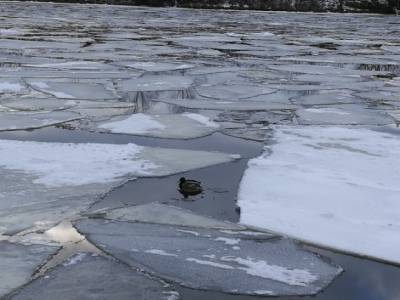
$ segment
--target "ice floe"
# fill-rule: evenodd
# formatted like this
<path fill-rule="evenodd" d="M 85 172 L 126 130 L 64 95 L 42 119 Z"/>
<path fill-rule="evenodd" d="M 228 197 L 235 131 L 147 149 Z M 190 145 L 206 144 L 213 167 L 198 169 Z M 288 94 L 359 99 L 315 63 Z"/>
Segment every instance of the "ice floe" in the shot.
<path fill-rule="evenodd" d="M 100 84 L 92 83 L 85 83 L 65 82 L 40 80 L 34 79 L 36 80 L 29 80 L 28 83 L 34 88 L 44 93 L 49 94 L 55 97 L 63 99 L 76 99 L 99 100 L 116 99 L 118 98 L 116 94 L 109 90 L 104 86 Z"/>
<path fill-rule="evenodd" d="M 172 291 L 175 293 L 176 299 L 179 299 L 179 294 L 171 290 L 163 283 L 138 272 L 114 260 L 107 259 L 100 256 L 93 256 L 88 254 L 80 253 L 69 261 L 56 267 L 50 271 L 44 276 L 38 278 L 12 295 L 10 299 L 35 299 L 40 300 L 63 299 L 67 300 L 82 299 L 118 299 L 168 300 Z"/>
<path fill-rule="evenodd" d="M 16 93 L 20 92 L 25 89 L 25 87 L 20 81 L 7 79 L 6 80 L 2 79 L 0 81 L 0 94 L 5 93 Z"/>
<path fill-rule="evenodd" d="M 173 114 L 152 115 L 140 113 L 125 117 L 119 117 L 105 122 L 98 125 L 98 128 L 108 130 L 113 133 L 120 133 L 158 137 L 165 138 L 178 138 L 182 139 L 193 138 L 204 136 L 214 132 L 219 128 L 218 124 L 212 121 L 207 117 L 202 115 L 193 113 Z"/>
<path fill-rule="evenodd" d="M 36 113 L 26 112 L 0 112 L 0 131 L 13 130 L 22 130 L 38 128 L 45 127 L 66 122 L 79 119 L 82 117 L 79 114 L 71 112 L 61 111 L 49 112 L 51 113 L 45 112 Z"/>
<path fill-rule="evenodd" d="M 340 273 L 341 269 L 326 262 L 287 239 L 276 239 L 273 235 L 268 235 L 263 238 L 241 234 L 240 231 L 225 233 L 221 230 L 145 223 L 137 223 L 103 220 L 97 218 L 78 221 L 74 224 L 80 232 L 86 235 L 88 239 L 109 253 L 133 267 L 138 267 L 153 274 L 178 283 L 186 287 L 240 294 L 260 294 L 262 290 L 268 290 L 267 295 L 298 295 L 315 294 L 328 284 Z"/>
<path fill-rule="evenodd" d="M 385 111 L 381 111 L 364 108 L 358 106 L 347 105 L 339 107 L 337 106 L 315 107 L 296 110 L 297 119 L 299 124 L 306 125 L 310 124 L 317 125 L 385 125 L 393 123 L 393 121 Z"/>
<path fill-rule="evenodd" d="M 50 246 L 40 245 L 24 245 L 12 243 L 5 241 L 0 241 L 0 269 L 2 270 L 0 273 L 0 296 L 2 298 L 20 286 L 29 282 L 31 277 L 37 269 L 49 259 L 51 255 L 55 254 L 59 248 Z"/>
<path fill-rule="evenodd" d="M 241 183 L 238 197 L 241 208 L 241 223 L 264 228 L 308 242 L 343 251 L 396 263 L 400 263 L 400 256 L 397 250 L 400 244 L 398 233 L 400 227 L 399 218 L 399 204 L 398 199 L 400 174 L 397 167 L 400 162 L 400 140 L 399 135 L 384 133 L 364 128 L 328 127 L 283 127 L 276 127 L 275 137 L 276 143 L 265 154 L 250 161 Z"/>
<path fill-rule="evenodd" d="M 118 63 L 128 67 L 129 67 L 142 70 L 149 72 L 161 72 L 176 71 L 189 69 L 194 67 L 194 66 L 190 64 L 180 63 L 176 63 L 154 62 L 120 62 Z"/>
<path fill-rule="evenodd" d="M 156 203 L 151 203 L 149 204 L 120 208 L 100 212 L 106 219 L 131 222 L 155 223 L 160 224 L 186 226 L 205 228 L 217 228 L 227 230 L 242 230 L 245 229 L 241 226 L 233 223 L 220 221 L 207 217 L 192 213 L 191 211 L 173 206 Z M 96 211 L 92 213 L 96 216 Z M 236 233 L 235 231 L 230 232 Z"/>

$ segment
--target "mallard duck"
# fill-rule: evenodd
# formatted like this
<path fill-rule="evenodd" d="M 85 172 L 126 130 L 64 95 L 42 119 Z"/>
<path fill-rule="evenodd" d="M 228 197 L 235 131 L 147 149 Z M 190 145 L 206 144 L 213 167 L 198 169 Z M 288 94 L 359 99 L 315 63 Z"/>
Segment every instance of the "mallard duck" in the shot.
<path fill-rule="evenodd" d="M 185 179 L 187 178 L 181 177 L 179 181 L 179 192 L 184 195 L 185 199 L 186 197 L 196 195 L 202 193 L 203 190 L 200 182 L 193 180 L 189 180 Z"/>

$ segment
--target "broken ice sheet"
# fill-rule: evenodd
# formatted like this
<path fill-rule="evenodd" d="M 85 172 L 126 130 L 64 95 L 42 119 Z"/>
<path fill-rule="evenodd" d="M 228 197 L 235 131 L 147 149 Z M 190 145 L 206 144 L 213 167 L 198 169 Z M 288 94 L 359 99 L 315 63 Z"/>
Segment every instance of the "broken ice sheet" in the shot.
<path fill-rule="evenodd" d="M 26 86 L 19 80 L 13 79 L 0 79 L 0 95 L 4 93 L 19 93 L 25 90 L 26 90 Z"/>
<path fill-rule="evenodd" d="M 105 122 L 98 125 L 98 128 L 108 130 L 113 133 L 121 133 L 166 138 L 174 138 L 185 139 L 201 137 L 212 133 L 219 129 L 219 125 L 211 120 L 207 117 L 196 113 L 170 114 L 154 115 L 140 113 L 125 117 L 118 117 Z"/>
<path fill-rule="evenodd" d="M 322 92 L 317 94 L 309 95 L 305 95 L 298 97 L 291 98 L 292 102 L 297 104 L 306 105 L 318 105 L 339 104 L 360 103 L 362 99 L 352 96 L 348 93 L 336 91 L 331 91 L 329 92 Z"/>
<path fill-rule="evenodd" d="M 304 125 L 379 125 L 385 125 L 394 123 L 392 118 L 383 111 L 368 109 L 361 106 L 349 105 L 344 105 L 342 106 L 312 107 L 313 108 L 299 109 L 296 112 L 298 123 Z"/>
<path fill-rule="evenodd" d="M 59 62 L 40 64 L 25 64 L 26 67 L 45 68 L 57 69 L 66 70 L 84 70 L 91 71 L 108 70 L 113 69 L 113 67 L 109 65 L 100 62 L 90 61 L 68 61 L 64 62 Z"/>
<path fill-rule="evenodd" d="M 60 111 L 56 111 L 52 112 L 42 112 L 38 113 L 18 112 L 0 112 L 0 131 L 13 130 L 21 130 L 37 128 L 45 127 L 70 121 L 79 119 L 82 117 L 77 114 L 72 112 Z"/>
<path fill-rule="evenodd" d="M 14 299 L 29 299 L 46 300 L 61 299 L 65 300 L 86 299 L 108 299 L 129 300 L 133 299 L 150 300 L 168 300 L 171 295 L 175 295 L 177 300 L 179 294 L 169 289 L 162 282 L 150 278 L 142 274 L 115 260 L 111 260 L 100 256 L 95 256 L 84 253 L 79 253 L 72 258 L 48 272 L 43 277 L 39 277 L 29 284 L 16 292 L 9 298 Z"/>
<path fill-rule="evenodd" d="M 311 126 L 303 127 L 278 126 L 275 133 L 276 143 L 264 154 L 250 161 L 241 183 L 238 198 L 241 209 L 241 223 L 266 229 L 319 245 L 343 251 L 396 263 L 400 263 L 399 241 L 400 215 L 399 192 L 400 136 L 396 134 L 384 133 L 364 128 L 328 127 Z"/>
<path fill-rule="evenodd" d="M 71 108 L 78 104 L 73 101 L 69 100 L 65 100 L 50 98 L 18 98 L 10 100 L 0 101 L 0 104 L 13 110 L 28 111 L 49 111 L 62 110 L 66 109 Z"/>
<path fill-rule="evenodd" d="M 39 245 L 25 245 L 12 243 L 5 241 L 0 241 L 0 270 L 2 270 L 0 273 L 0 297 L 7 295 L 15 289 L 29 281 L 35 270 L 45 263 L 48 258 L 55 253 L 60 248 L 51 246 Z"/>
<path fill-rule="evenodd" d="M 75 224 L 79 232 L 84 233 L 88 239 L 115 257 L 132 266 L 141 268 L 159 277 L 174 281 L 186 287 L 240 294 L 289 295 L 300 295 L 315 294 L 331 282 L 341 270 L 309 252 L 304 250 L 292 241 L 285 239 L 276 239 L 273 235 L 253 233 L 255 235 L 229 230 L 203 229 L 194 227 L 122 222 L 97 219 L 78 220 Z"/>
<path fill-rule="evenodd" d="M 77 99 L 98 100 L 117 99 L 118 97 L 114 92 L 108 89 L 104 85 L 97 83 L 85 83 L 67 82 L 63 82 L 54 80 L 49 82 L 49 79 L 35 79 L 33 80 L 27 80 L 28 84 L 32 86 L 35 89 L 41 92 L 52 95 L 52 96 L 63 99 Z"/>
<path fill-rule="evenodd" d="M 275 102 L 271 103 L 265 100 L 255 101 L 247 99 L 244 101 L 228 101 L 222 100 L 218 101 L 212 100 L 206 100 L 182 99 L 178 100 L 172 99 L 165 99 L 158 101 L 161 102 L 171 104 L 187 108 L 194 109 L 222 110 L 235 111 L 245 111 L 268 110 L 285 110 L 294 109 L 297 107 L 294 105 L 280 102 L 279 104 Z M 266 95 L 263 97 L 267 97 L 270 95 Z M 273 99 L 273 93 L 271 97 Z"/>
<path fill-rule="evenodd" d="M 123 81 L 122 82 L 121 86 L 124 91 L 143 92 L 150 91 L 174 91 L 185 90 L 191 87 L 194 81 L 190 78 L 181 76 L 168 75 L 158 76 L 152 75 Z"/>
<path fill-rule="evenodd" d="M 161 72 L 176 71 L 189 69 L 194 67 L 194 65 L 182 63 L 177 63 L 155 62 L 142 62 L 136 61 L 138 62 L 118 62 L 119 65 L 121 65 L 133 68 L 138 69 L 149 72 Z"/>
<path fill-rule="evenodd" d="M 220 163 L 232 161 L 235 157 L 225 153 L 144 147 L 133 144 L 122 145 L 81 143 L 83 144 L 61 143 L 51 143 L 5 140 L 0 140 L 0 232 L 18 231 L 34 226 L 48 228 L 55 222 L 75 215 L 97 199 L 97 197 L 123 182 L 136 176 L 163 176 Z"/>
<path fill-rule="evenodd" d="M 234 230 L 241 230 L 245 227 L 233 223 L 220 221 L 207 217 L 195 214 L 188 210 L 173 206 L 156 203 L 151 203 L 142 205 L 126 207 L 103 211 L 98 211 L 104 214 L 104 218 L 114 220 L 133 222 L 137 222 L 152 223 L 174 225 L 187 226 L 205 228 L 216 228 Z M 94 212 L 95 215 L 98 212 Z"/>
<path fill-rule="evenodd" d="M 207 98 L 226 100 L 233 100 L 244 99 L 253 97 L 261 95 L 270 94 L 277 90 L 268 88 L 267 86 L 255 85 L 204 85 L 196 88 L 197 93 L 201 96 Z"/>

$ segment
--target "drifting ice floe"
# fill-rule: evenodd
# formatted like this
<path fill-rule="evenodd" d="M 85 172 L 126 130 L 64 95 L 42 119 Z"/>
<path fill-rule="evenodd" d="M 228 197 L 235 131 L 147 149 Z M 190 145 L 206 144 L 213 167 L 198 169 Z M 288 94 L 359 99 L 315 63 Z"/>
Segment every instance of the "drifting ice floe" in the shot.
<path fill-rule="evenodd" d="M 2 270 L 0 273 L 0 297 L 4 296 L 20 286 L 28 282 L 36 269 L 46 262 L 59 248 L 58 247 L 54 247 L 42 245 L 26 245 L 16 244 L 5 241 L 0 241 L 0 269 Z"/>
<path fill-rule="evenodd" d="M 12 112 L 0 112 L 0 131 L 13 130 L 22 130 L 38 128 L 45 127 L 66 122 L 82 118 L 77 114 L 72 112 L 56 111 L 49 113 L 45 112 L 41 113 L 24 113 L 20 112 L 16 113 Z"/>
<path fill-rule="evenodd" d="M 10 110 L 33 111 L 49 111 L 62 110 L 66 109 L 71 108 L 77 105 L 76 103 L 70 100 L 63 100 L 51 98 L 18 98 L 16 101 L 15 99 L 2 101 L 1 104 L 2 105 L 9 108 Z M 57 114 L 54 115 L 57 116 Z"/>
<path fill-rule="evenodd" d="M 66 99 L 77 99 L 98 100 L 117 99 L 118 97 L 111 91 L 105 88 L 102 84 L 94 83 L 86 83 L 64 82 L 39 80 L 38 79 L 27 81 L 32 87 L 40 91 L 51 95 L 57 98 Z"/>
<path fill-rule="evenodd" d="M 272 93 L 276 90 L 267 87 L 267 86 L 263 87 L 252 85 L 220 85 L 216 86 L 201 86 L 195 89 L 200 96 L 207 98 L 226 100 L 236 100 L 249 98 Z"/>
<path fill-rule="evenodd" d="M 0 140 L 0 174 L 2 178 L 0 182 L 0 232 L 5 232 L 22 230 L 34 225 L 47 228 L 57 221 L 73 215 L 85 208 L 100 195 L 129 178 L 137 176 L 163 176 L 233 160 L 231 156 L 223 153 L 142 147 L 134 144 L 123 145 L 101 144 L 79 144 L 57 143 L 26 142 L 7 140 Z"/>
<path fill-rule="evenodd" d="M 251 236 L 240 231 L 209 229 L 194 227 L 124 222 L 96 219 L 88 219 L 75 222 L 77 229 L 86 235 L 88 239 L 106 251 L 129 265 L 140 268 L 161 277 L 191 288 L 220 291 L 238 294 L 259 294 L 262 289 L 264 295 L 301 295 L 317 293 L 334 279 L 341 269 L 331 265 L 287 239 L 277 239 L 272 235 L 267 234 Z"/>
<path fill-rule="evenodd" d="M 26 89 L 24 85 L 19 80 L 5 79 L 0 79 L 0 95 L 3 93 L 18 93 Z"/>
<path fill-rule="evenodd" d="M 238 199 L 241 209 L 241 223 L 264 228 L 316 244 L 339 250 L 393 262 L 400 263 L 399 240 L 400 217 L 399 188 L 400 175 L 398 168 L 400 161 L 400 135 L 379 132 L 368 129 L 357 129 L 337 127 L 319 127 L 313 126 L 296 128 L 290 127 L 276 127 L 276 144 L 271 147 L 272 154 L 267 153 L 250 161 L 241 183 Z"/>
<path fill-rule="evenodd" d="M 104 218 L 109 219 L 122 221 L 135 222 L 152 223 L 172 225 L 187 226 L 205 228 L 214 228 L 236 230 L 240 230 L 244 228 L 239 225 L 228 222 L 218 221 L 214 219 L 195 214 L 188 210 L 173 206 L 165 205 L 157 203 L 151 203 L 142 205 L 121 208 L 110 210 L 104 212 Z"/>
<path fill-rule="evenodd" d="M 122 87 L 124 91 L 134 91 L 139 92 L 150 91 L 148 92 L 155 91 L 174 91 L 188 89 L 193 83 L 193 79 L 181 76 L 171 76 L 165 75 L 163 76 L 147 76 L 135 79 L 127 80 L 122 82 Z"/>
<path fill-rule="evenodd" d="M 58 266 L 46 274 L 46 276 L 38 278 L 14 294 L 10 299 L 29 299 L 46 300 L 61 299 L 65 300 L 86 299 L 108 299 L 129 300 L 133 299 L 150 300 L 167 300 L 172 291 L 165 287 L 165 284 L 154 279 L 151 279 L 140 273 L 116 261 L 114 261 L 98 256 L 93 256 L 84 253 L 80 253 L 63 264 Z"/>
<path fill-rule="evenodd" d="M 152 115 L 139 113 L 127 117 L 125 116 L 116 118 L 98 125 L 99 128 L 108 130 L 113 133 L 120 133 L 158 137 L 165 138 L 181 138 L 179 139 L 195 138 L 207 135 L 213 133 L 219 128 L 218 124 L 212 121 L 208 117 L 198 114 L 192 113 L 174 114 Z"/>
<path fill-rule="evenodd" d="M 129 67 L 142 70 L 149 72 L 161 72 L 176 71 L 189 69 L 194 67 L 193 65 L 181 63 L 173 63 L 153 62 L 118 62 L 118 64 Z"/>
<path fill-rule="evenodd" d="M 316 107 L 296 110 L 296 113 L 299 124 L 306 125 L 310 124 L 311 125 L 383 125 L 392 124 L 393 120 L 383 111 L 372 110 L 358 106 L 348 105 L 339 106 Z"/>

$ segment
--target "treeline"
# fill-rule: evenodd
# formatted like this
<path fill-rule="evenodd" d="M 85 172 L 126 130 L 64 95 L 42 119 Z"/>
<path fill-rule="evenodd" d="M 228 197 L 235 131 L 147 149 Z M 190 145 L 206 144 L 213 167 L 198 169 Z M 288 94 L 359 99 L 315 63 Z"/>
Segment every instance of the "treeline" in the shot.
<path fill-rule="evenodd" d="M 51 0 L 51 2 L 66 3 L 110 4 L 111 5 L 135 5 L 142 6 L 165 7 L 172 6 L 190 8 L 217 9 L 229 8 L 234 9 L 267 10 L 302 11 L 327 12 L 364 12 L 387 13 L 393 13 L 400 8 L 400 0 Z M 37 1 L 46 2 L 49 0 L 38 0 Z"/>

